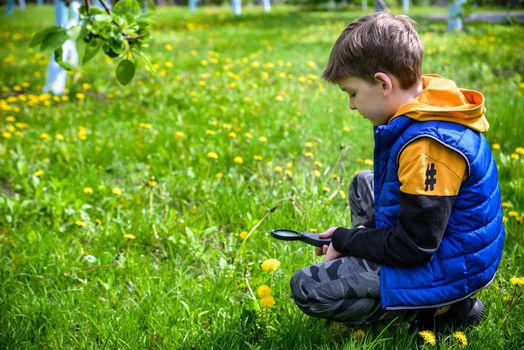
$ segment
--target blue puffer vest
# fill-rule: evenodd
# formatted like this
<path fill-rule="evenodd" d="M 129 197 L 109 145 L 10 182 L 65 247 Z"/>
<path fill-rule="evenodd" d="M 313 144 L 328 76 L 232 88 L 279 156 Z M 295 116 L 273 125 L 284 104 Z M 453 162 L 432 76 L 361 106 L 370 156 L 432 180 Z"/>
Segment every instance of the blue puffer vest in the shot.
<path fill-rule="evenodd" d="M 429 137 L 460 153 L 467 160 L 468 170 L 468 177 L 462 184 L 451 213 L 445 233 L 439 248 L 429 263 L 413 268 L 407 268 L 381 265 L 380 279 L 382 308 L 393 309 L 420 308 L 442 306 L 468 297 L 489 284 L 493 279 L 501 258 L 504 239 L 504 230 L 502 222 L 502 211 L 498 181 L 497 169 L 488 144 L 482 134 L 460 124 L 441 121 L 417 121 L 406 116 L 400 116 L 395 118 L 388 124 L 375 127 L 375 146 L 374 185 L 377 228 L 396 226 L 400 207 L 399 203 L 400 185 L 398 177 L 398 159 L 403 148 L 412 141 L 421 137 Z"/>

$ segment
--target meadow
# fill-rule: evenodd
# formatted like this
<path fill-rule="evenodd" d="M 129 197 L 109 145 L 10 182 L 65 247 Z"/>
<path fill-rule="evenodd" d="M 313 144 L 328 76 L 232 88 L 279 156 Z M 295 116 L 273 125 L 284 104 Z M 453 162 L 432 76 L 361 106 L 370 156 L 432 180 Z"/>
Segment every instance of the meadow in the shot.
<path fill-rule="evenodd" d="M 114 64 L 101 56 L 70 73 L 64 97 L 41 93 L 49 55 L 27 48 L 33 32 L 53 23 L 53 7 L 32 7 L 0 20 L 0 317 L 0 349 L 378 349 L 459 349 L 464 345 L 451 335 L 438 335 L 436 347 L 426 343 L 405 324 L 350 328 L 306 317 L 290 299 L 289 279 L 296 270 L 321 260 L 311 248 L 297 242 L 286 243 L 273 240 L 268 233 L 277 227 L 317 232 L 334 225 L 351 226 L 346 191 L 355 172 L 373 167 L 372 125 L 349 109 L 346 95 L 319 79 L 335 39 L 349 21 L 359 16 L 359 11 L 304 11 L 295 7 L 275 7 L 269 14 L 249 7 L 241 17 L 235 19 L 228 8 L 200 9 L 195 15 L 182 8 L 157 8 L 154 13 L 153 40 L 148 51 L 157 73 L 140 68 L 133 83 L 123 89 L 113 76 Z M 498 163 L 506 226 L 505 252 L 494 283 L 478 294 L 486 306 L 486 316 L 479 326 L 465 331 L 469 349 L 524 349 L 524 226 L 524 125 L 524 27 L 514 24 L 467 24 L 467 33 L 446 33 L 444 22 L 430 22 L 413 11 L 425 49 L 424 71 L 452 78 L 462 87 L 484 92 L 491 129 L 486 133 Z"/>

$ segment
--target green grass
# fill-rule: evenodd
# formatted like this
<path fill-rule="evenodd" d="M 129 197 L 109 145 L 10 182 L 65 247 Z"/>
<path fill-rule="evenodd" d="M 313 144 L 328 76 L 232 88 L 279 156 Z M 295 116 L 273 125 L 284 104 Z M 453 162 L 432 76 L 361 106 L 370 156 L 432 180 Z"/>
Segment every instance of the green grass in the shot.
<path fill-rule="evenodd" d="M 210 8 L 193 15 L 180 8 L 158 8 L 150 54 L 159 71 L 155 76 L 141 69 L 132 86 L 122 89 L 111 74 L 115 66 L 101 57 L 69 74 L 67 102 L 41 93 L 48 56 L 26 48 L 33 32 L 53 22 L 52 7 L 31 7 L 0 22 L 0 94 L 0 345 L 7 349 L 105 348 L 226 349 L 398 349 L 421 348 L 417 334 L 409 332 L 407 325 L 367 327 L 364 341 L 353 341 L 351 330 L 304 316 L 290 299 L 289 279 L 294 271 L 319 260 L 307 246 L 273 241 L 268 234 L 272 228 L 324 229 L 332 225 L 351 225 L 344 195 L 354 172 L 370 167 L 363 161 L 372 158 L 372 131 L 369 123 L 347 108 L 347 99 L 338 89 L 318 80 L 336 36 L 358 12 L 311 12 L 290 7 L 276 8 L 268 15 L 253 7 L 235 19 L 228 9 Z M 466 34 L 447 34 L 443 22 L 431 22 L 417 16 L 425 51 L 424 70 L 453 78 L 460 86 L 485 92 L 491 128 L 486 137 L 502 148 L 495 152 L 499 168 L 507 221 L 507 237 L 502 264 L 493 285 L 480 293 L 488 311 L 481 325 L 467 332 L 468 349 L 518 349 L 524 346 L 524 304 L 521 286 L 511 285 L 510 278 L 524 276 L 522 213 L 524 209 L 524 158 L 511 159 L 517 147 L 524 147 L 521 118 L 523 111 L 524 27 L 473 23 Z M 255 289 L 262 284 L 270 285 L 277 304 L 271 309 L 262 308 Z M 272 274 L 262 271 L 260 263 L 269 258 L 279 259 L 282 267 Z M 459 348 L 455 340 L 441 335 L 438 349 Z M 239 236 L 242 231 L 250 232 L 261 221 L 246 241 Z M 208 158 L 208 152 L 215 152 L 219 159 Z M 243 164 L 235 164 L 235 157 L 242 157 Z M 147 186 L 153 176 L 158 185 Z M 121 188 L 121 196 L 111 192 Z"/>

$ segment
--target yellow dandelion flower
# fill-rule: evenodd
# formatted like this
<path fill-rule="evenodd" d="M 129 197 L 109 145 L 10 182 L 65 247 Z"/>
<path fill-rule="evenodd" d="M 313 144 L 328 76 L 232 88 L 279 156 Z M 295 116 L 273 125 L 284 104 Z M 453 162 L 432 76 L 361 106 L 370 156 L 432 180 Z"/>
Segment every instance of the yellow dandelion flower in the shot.
<path fill-rule="evenodd" d="M 55 139 L 59 141 L 63 141 L 65 139 L 63 134 L 59 133 L 58 132 L 55 136 Z"/>
<path fill-rule="evenodd" d="M 429 344 L 433 346 L 436 346 L 436 339 L 435 334 L 431 331 L 427 330 L 423 330 L 418 333 L 422 338 L 425 344 Z"/>
<path fill-rule="evenodd" d="M 468 345 L 468 341 L 466 335 L 461 331 L 457 331 L 452 334 L 453 338 L 455 338 L 458 343 L 459 343 L 460 347 L 463 347 Z"/>
<path fill-rule="evenodd" d="M 262 306 L 266 308 L 270 308 L 274 306 L 276 303 L 274 297 L 270 295 L 266 296 L 267 297 L 262 298 L 260 302 Z"/>
<path fill-rule="evenodd" d="M 85 221 L 80 220 L 76 220 L 78 221 L 75 221 L 75 224 L 79 227 L 85 227 L 87 225 Z"/>
<path fill-rule="evenodd" d="M 506 202 L 502 202 L 502 207 L 504 208 L 508 208 L 512 207 L 511 202 L 507 201 Z"/>
<path fill-rule="evenodd" d="M 288 169 L 284 172 L 286 177 L 291 178 L 293 177 L 293 174 L 291 170 Z"/>
<path fill-rule="evenodd" d="M 518 212 L 516 211 L 510 211 L 508 214 L 509 217 L 516 217 L 520 216 Z"/>
<path fill-rule="evenodd" d="M 352 335 L 354 341 L 358 342 L 363 340 L 365 336 L 365 332 L 361 329 L 357 329 L 359 330 L 354 331 Z"/>
<path fill-rule="evenodd" d="M 283 168 L 282 167 L 277 165 L 277 166 L 274 167 L 274 171 L 277 172 L 282 172 L 283 170 Z"/>
<path fill-rule="evenodd" d="M 82 89 L 87 90 L 91 89 L 90 88 L 90 84 L 86 83 L 83 83 L 82 85 Z"/>
<path fill-rule="evenodd" d="M 147 185 L 148 187 L 153 188 L 157 186 L 157 182 L 154 180 L 148 180 Z"/>
<path fill-rule="evenodd" d="M 312 175 L 315 177 L 319 177 L 321 176 L 321 172 L 315 169 L 315 170 L 312 171 Z"/>
<path fill-rule="evenodd" d="M 372 166 L 373 164 L 373 160 L 369 159 L 366 159 L 362 162 L 365 162 L 363 163 L 369 166 Z"/>
<path fill-rule="evenodd" d="M 322 168 L 323 168 L 323 164 L 319 161 L 315 161 L 314 163 L 317 167 Z"/>
<path fill-rule="evenodd" d="M 524 285 L 524 277 L 514 277 L 510 278 L 510 283 L 513 285 Z"/>
<path fill-rule="evenodd" d="M 230 132 L 228 135 L 229 138 L 233 139 L 237 137 L 237 134 L 234 132 Z"/>
<path fill-rule="evenodd" d="M 150 129 L 152 128 L 152 124 L 150 123 L 146 123 L 142 122 L 138 124 L 139 128 L 146 129 Z"/>
<path fill-rule="evenodd" d="M 116 195 L 119 196 L 122 194 L 122 190 L 120 188 L 116 187 L 114 188 L 112 188 L 111 192 Z"/>
<path fill-rule="evenodd" d="M 85 94 L 81 93 L 77 93 L 76 96 L 77 99 L 80 100 L 84 100 L 85 98 Z"/>
<path fill-rule="evenodd" d="M 512 153 L 510 157 L 512 158 L 510 159 L 516 160 L 520 158 L 519 154 L 515 153 Z"/>
<path fill-rule="evenodd" d="M 253 137 L 253 135 L 249 132 L 247 132 L 243 135 L 248 139 L 252 139 Z"/>
<path fill-rule="evenodd" d="M 91 194 L 93 193 L 93 189 L 90 187 L 85 187 L 84 189 L 83 187 L 83 192 L 86 194 Z"/>
<path fill-rule="evenodd" d="M 348 133 L 350 132 L 350 128 L 346 126 L 344 127 L 343 128 L 343 132 Z"/>
<path fill-rule="evenodd" d="M 344 199 L 346 198 L 346 193 L 344 191 L 340 190 L 339 189 L 338 193 L 341 198 Z"/>
<path fill-rule="evenodd" d="M 260 161 L 263 160 L 263 156 L 259 155 L 255 155 L 254 158 L 256 161 Z"/>
<path fill-rule="evenodd" d="M 42 133 L 39 135 L 41 139 L 45 140 L 49 140 L 50 139 L 50 135 L 49 134 L 44 132 L 45 133 Z"/>
<path fill-rule="evenodd" d="M 326 193 L 330 191 L 330 188 L 326 186 L 325 185 L 322 189 L 322 192 Z"/>
<path fill-rule="evenodd" d="M 318 229 L 314 227 L 312 227 L 311 229 L 310 227 L 310 232 L 315 233 L 319 232 L 318 231 Z"/>
<path fill-rule="evenodd" d="M 316 68 L 317 66 L 315 62 L 310 60 L 307 60 L 306 63 L 307 66 L 311 68 Z"/>
<path fill-rule="evenodd" d="M 261 136 L 258 138 L 260 142 L 267 142 L 268 138 L 267 140 L 267 137 L 263 136 Z"/>
<path fill-rule="evenodd" d="M 518 147 L 515 149 L 515 153 L 518 153 L 520 155 L 524 155 L 524 147 Z"/>
<path fill-rule="evenodd" d="M 508 217 L 507 216 L 503 216 L 502 220 L 504 224 L 507 223 L 508 219 Z"/>
<path fill-rule="evenodd" d="M 241 239 L 245 240 L 247 238 L 248 234 L 248 232 L 246 231 L 241 231 L 239 235 Z"/>
<path fill-rule="evenodd" d="M 221 172 L 219 172 L 215 174 L 215 177 L 218 179 L 220 179 L 225 175 Z"/>
<path fill-rule="evenodd" d="M 244 163 L 242 162 L 244 162 L 242 157 L 238 156 L 234 157 L 234 163 L 239 165 L 242 164 Z"/>
<path fill-rule="evenodd" d="M 309 158 L 313 158 L 313 153 L 311 152 L 305 152 L 304 155 L 304 157 Z"/>
<path fill-rule="evenodd" d="M 211 159 L 215 159 L 215 160 L 219 158 L 218 154 L 215 152 L 211 151 L 207 153 L 207 157 Z"/>
<path fill-rule="evenodd" d="M 173 48 L 171 44 L 168 43 L 164 45 L 165 50 L 170 51 L 172 51 Z"/>
<path fill-rule="evenodd" d="M 279 260 L 272 258 L 271 258 L 264 261 L 261 266 L 262 270 L 266 272 L 273 272 L 277 270 L 280 266 L 280 264 L 281 264 Z"/>
<path fill-rule="evenodd" d="M 13 116 L 7 116 L 5 119 L 6 122 L 11 123 L 15 122 L 16 120 L 17 119 Z"/>
<path fill-rule="evenodd" d="M 260 298 L 263 298 L 271 295 L 271 290 L 269 286 L 265 285 L 262 285 L 257 288 L 257 293 Z"/>
<path fill-rule="evenodd" d="M 275 97 L 275 101 L 276 100 L 280 102 L 284 101 L 284 97 L 282 95 L 278 95 Z"/>
<path fill-rule="evenodd" d="M 136 238 L 137 237 L 133 234 L 127 233 L 123 235 L 123 237 L 129 240 L 135 240 Z"/>
<path fill-rule="evenodd" d="M 292 169 L 293 165 L 293 163 L 292 162 L 288 162 L 287 161 L 286 166 L 288 169 Z"/>
<path fill-rule="evenodd" d="M 210 136 L 215 135 L 215 131 L 211 130 L 206 130 L 206 135 Z"/>
<path fill-rule="evenodd" d="M 176 140 L 180 140 L 184 137 L 184 133 L 180 131 L 176 131 L 174 135 L 174 136 Z"/>
<path fill-rule="evenodd" d="M 95 219 L 95 224 L 98 226 L 102 224 L 102 221 L 99 219 Z"/>
<path fill-rule="evenodd" d="M 3 133 L 2 131 L 2 136 L 7 139 L 11 138 L 12 135 L 10 135 L 12 134 L 6 131 L 4 131 Z"/>
<path fill-rule="evenodd" d="M 34 172 L 33 175 L 33 176 L 38 177 L 40 177 L 44 175 L 44 171 L 42 170 L 38 170 Z"/>
<path fill-rule="evenodd" d="M 303 145 L 307 148 L 313 148 L 314 146 L 312 142 L 307 142 Z"/>

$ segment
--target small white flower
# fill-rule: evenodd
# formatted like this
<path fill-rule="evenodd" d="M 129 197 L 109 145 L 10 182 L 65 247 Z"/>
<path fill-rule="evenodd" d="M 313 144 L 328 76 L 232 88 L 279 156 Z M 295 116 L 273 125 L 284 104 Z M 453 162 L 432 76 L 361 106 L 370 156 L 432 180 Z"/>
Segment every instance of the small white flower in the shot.
<path fill-rule="evenodd" d="M 88 262 L 89 263 L 94 263 L 98 260 L 97 259 L 95 256 L 91 255 L 88 255 L 84 257 L 84 261 Z"/>

